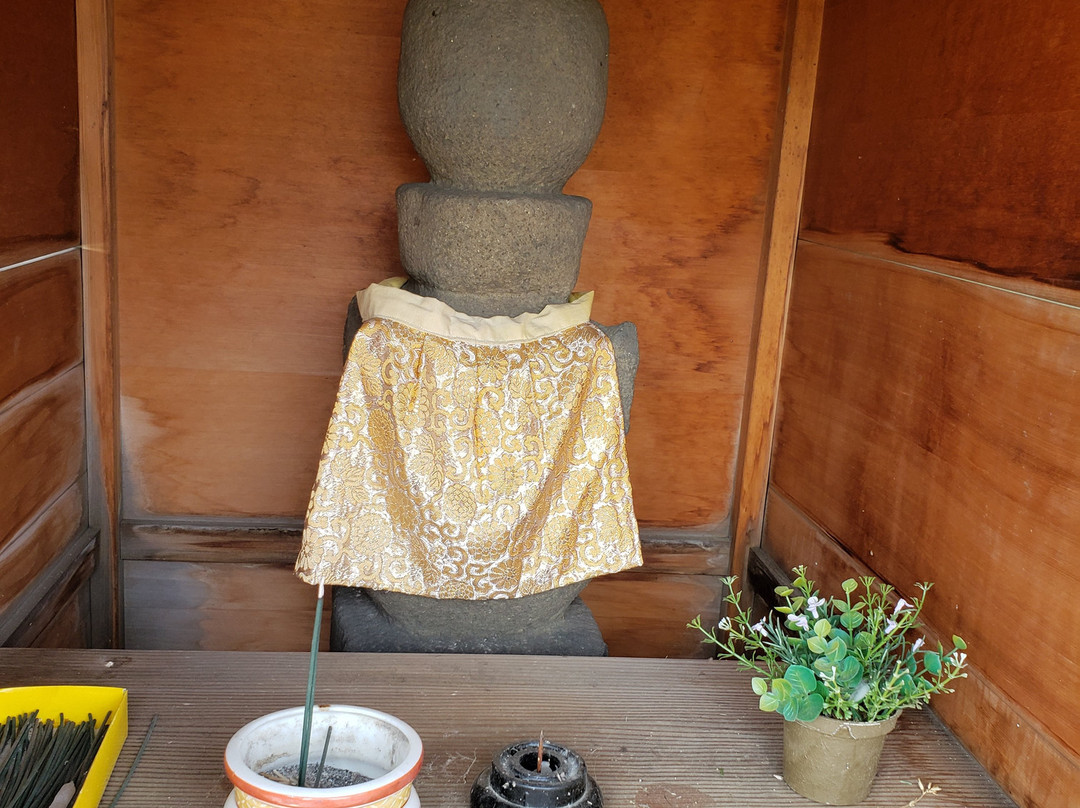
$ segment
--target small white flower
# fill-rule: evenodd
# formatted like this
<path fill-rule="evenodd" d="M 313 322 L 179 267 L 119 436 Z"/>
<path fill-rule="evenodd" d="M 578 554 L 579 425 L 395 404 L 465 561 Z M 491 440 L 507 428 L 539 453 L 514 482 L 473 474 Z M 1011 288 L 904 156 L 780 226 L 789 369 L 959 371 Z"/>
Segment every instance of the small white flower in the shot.
<path fill-rule="evenodd" d="M 894 617 L 903 610 L 911 605 L 904 598 L 900 598 L 897 603 L 894 609 L 893 613 L 893 617 Z"/>
<path fill-rule="evenodd" d="M 913 653 L 917 652 L 924 644 L 924 638 L 919 638 L 913 643 L 911 651 Z"/>
<path fill-rule="evenodd" d="M 806 604 L 807 608 L 815 619 L 819 618 L 818 609 L 824 606 L 826 602 L 824 599 L 811 595 Z"/>
<path fill-rule="evenodd" d="M 767 635 L 767 631 L 765 625 L 765 619 L 763 618 L 751 627 L 751 630 L 765 636 Z"/>
<path fill-rule="evenodd" d="M 718 626 L 721 630 L 726 631 L 730 631 L 731 627 L 731 623 L 729 617 L 725 616 L 719 622 Z"/>
<path fill-rule="evenodd" d="M 793 615 L 788 615 L 787 619 L 789 623 L 803 630 L 809 630 L 809 624 L 807 618 L 803 615 Z"/>
<path fill-rule="evenodd" d="M 888 619 L 886 623 L 884 629 L 886 634 L 890 634 L 896 629 L 898 625 L 896 621 L 892 619 Z"/>
<path fill-rule="evenodd" d="M 960 666 L 964 664 L 967 657 L 966 653 L 958 652 L 953 654 L 953 661 L 955 665 Z"/>

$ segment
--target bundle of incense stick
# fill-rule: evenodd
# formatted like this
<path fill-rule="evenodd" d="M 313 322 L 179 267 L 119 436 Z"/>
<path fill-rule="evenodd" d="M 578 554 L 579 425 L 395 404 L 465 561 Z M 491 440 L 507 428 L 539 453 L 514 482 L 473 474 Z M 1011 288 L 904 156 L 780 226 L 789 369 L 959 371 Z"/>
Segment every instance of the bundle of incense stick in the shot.
<path fill-rule="evenodd" d="M 0 808 L 50 808 L 62 789 L 69 783 L 67 804 L 81 786 L 105 734 L 111 714 L 107 715 L 99 728 L 92 716 L 80 723 L 68 720 L 61 715 L 58 721 L 41 721 L 36 712 L 8 717 L 0 727 Z"/>

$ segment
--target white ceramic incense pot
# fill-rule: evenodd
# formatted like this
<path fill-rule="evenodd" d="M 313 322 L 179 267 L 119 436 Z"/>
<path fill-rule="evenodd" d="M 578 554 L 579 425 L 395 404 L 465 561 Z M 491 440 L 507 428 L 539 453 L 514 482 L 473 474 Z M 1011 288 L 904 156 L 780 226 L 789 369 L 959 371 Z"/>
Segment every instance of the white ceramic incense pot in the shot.
<path fill-rule="evenodd" d="M 394 716 L 371 709 L 345 705 L 315 706 L 312 721 L 309 764 L 317 764 L 320 760 L 328 728 L 332 727 L 325 766 L 359 773 L 371 779 L 354 785 L 326 788 L 299 787 L 278 782 L 262 775 L 273 769 L 299 765 L 304 707 L 291 708 L 263 716 L 244 726 L 233 735 L 225 750 L 225 771 L 235 788 L 228 804 L 234 803 L 241 808 L 420 808 L 411 784 L 422 766 L 422 742 L 411 726 Z"/>

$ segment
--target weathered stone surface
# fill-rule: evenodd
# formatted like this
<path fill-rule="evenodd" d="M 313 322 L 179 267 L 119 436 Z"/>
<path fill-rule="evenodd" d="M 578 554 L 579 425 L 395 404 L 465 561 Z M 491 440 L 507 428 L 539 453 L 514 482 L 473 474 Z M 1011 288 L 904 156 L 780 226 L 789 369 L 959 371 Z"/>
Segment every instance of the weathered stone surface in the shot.
<path fill-rule="evenodd" d="M 616 364 L 616 371 L 620 388 L 620 402 L 624 420 L 624 432 L 629 432 L 631 406 L 634 394 L 635 381 L 639 362 L 639 345 L 636 325 L 630 321 L 610 326 L 596 324 L 611 340 Z"/>
<path fill-rule="evenodd" d="M 476 316 L 517 315 L 526 311 L 537 312 L 550 303 L 565 302 L 578 277 L 581 253 L 591 213 L 591 201 L 581 197 L 556 194 L 477 193 L 425 184 L 402 185 L 397 192 L 399 241 L 401 260 L 413 283 L 406 288 L 418 294 L 436 297 L 461 312 Z"/>
<path fill-rule="evenodd" d="M 584 161 L 600 129 L 606 98 L 608 30 L 601 6 L 593 0 L 410 0 L 404 14 L 398 81 L 400 114 L 410 137 L 428 167 L 434 183 L 484 190 L 559 190 Z"/>
<path fill-rule="evenodd" d="M 335 651 L 362 652 L 497 653 L 593 656 L 606 656 L 607 648 L 591 613 L 577 594 L 583 584 L 520 599 L 491 601 L 437 600 L 417 596 L 338 587 L 333 592 L 330 647 Z M 571 590 L 568 603 L 565 590 Z"/>

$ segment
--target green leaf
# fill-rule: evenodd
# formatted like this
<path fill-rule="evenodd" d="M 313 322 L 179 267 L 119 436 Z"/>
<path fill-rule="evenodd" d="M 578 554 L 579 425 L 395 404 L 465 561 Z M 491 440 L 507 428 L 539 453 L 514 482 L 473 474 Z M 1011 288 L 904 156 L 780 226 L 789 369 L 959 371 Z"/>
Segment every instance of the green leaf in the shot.
<path fill-rule="evenodd" d="M 791 683 L 792 688 L 795 694 L 801 695 L 805 695 L 814 691 L 816 687 L 816 678 L 810 669 L 801 665 L 790 665 L 784 675 L 784 679 Z"/>
<path fill-rule="evenodd" d="M 850 594 L 856 590 L 858 586 L 857 582 L 853 579 L 848 579 L 841 583 L 842 588 L 845 593 Z"/>
<path fill-rule="evenodd" d="M 759 701 L 759 709 L 765 712 L 776 712 L 780 705 L 780 702 L 774 694 L 770 693 L 765 693 L 760 696 Z"/>
<path fill-rule="evenodd" d="M 847 656 L 847 645 L 839 638 L 835 638 L 827 644 L 825 655 L 828 660 L 836 665 Z"/>
<path fill-rule="evenodd" d="M 953 643 L 956 649 L 960 650 L 964 650 L 968 647 L 965 642 L 961 637 L 957 635 L 953 635 L 952 638 Z"/>
<path fill-rule="evenodd" d="M 781 700 L 789 700 L 793 694 L 792 683 L 784 679 L 772 679 L 772 692 Z"/>
<path fill-rule="evenodd" d="M 798 610 L 802 608 L 806 600 L 804 596 L 799 596 L 791 600 L 791 605 L 793 609 Z"/>
<path fill-rule="evenodd" d="M 807 648 L 813 653 L 817 655 L 821 655 L 825 653 L 828 645 L 827 641 L 821 637 L 815 635 L 807 639 Z"/>
<path fill-rule="evenodd" d="M 831 623 L 826 619 L 823 618 L 816 621 L 813 627 L 814 633 L 818 636 L 823 638 L 828 636 L 832 629 Z"/>
<path fill-rule="evenodd" d="M 811 721 L 820 716 L 824 708 L 824 701 L 821 695 L 815 692 L 798 701 L 797 719 L 803 721 Z"/>
<path fill-rule="evenodd" d="M 855 658 L 850 656 L 844 658 L 837 667 L 837 681 L 844 686 L 851 686 L 855 684 L 862 678 L 863 672 L 863 667 Z"/>
<path fill-rule="evenodd" d="M 926 670 L 935 675 L 939 674 L 941 671 L 941 660 L 939 654 L 935 652 L 926 652 L 923 656 L 923 662 Z"/>
<path fill-rule="evenodd" d="M 795 700 L 787 700 L 781 705 L 780 710 L 781 713 L 787 721 L 793 721 L 797 719 L 798 713 L 798 702 Z"/>
<path fill-rule="evenodd" d="M 792 584 L 796 588 L 801 589 L 806 586 L 806 579 L 801 575 L 795 579 Z"/>
<path fill-rule="evenodd" d="M 774 592 L 780 597 L 787 597 L 795 591 L 792 588 L 785 585 L 778 586 L 774 588 Z"/>
<path fill-rule="evenodd" d="M 873 643 L 873 637 L 869 632 L 861 631 L 855 637 L 855 647 L 865 650 L 870 648 Z"/>
<path fill-rule="evenodd" d="M 849 607 L 845 601 L 835 597 L 831 599 L 832 606 L 838 611 L 842 613 L 847 612 Z"/>
<path fill-rule="evenodd" d="M 862 614 L 856 610 L 852 609 L 840 615 L 840 621 L 843 626 L 849 630 L 853 630 L 859 627 L 864 622 L 864 618 Z"/>
<path fill-rule="evenodd" d="M 785 606 L 776 606 L 774 610 L 780 613 L 787 614 L 792 613 L 792 608 Z"/>
<path fill-rule="evenodd" d="M 758 677 L 753 677 L 751 681 L 753 691 L 755 694 L 760 696 L 765 695 L 768 691 L 768 683 L 764 678 Z"/>

